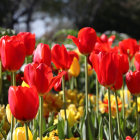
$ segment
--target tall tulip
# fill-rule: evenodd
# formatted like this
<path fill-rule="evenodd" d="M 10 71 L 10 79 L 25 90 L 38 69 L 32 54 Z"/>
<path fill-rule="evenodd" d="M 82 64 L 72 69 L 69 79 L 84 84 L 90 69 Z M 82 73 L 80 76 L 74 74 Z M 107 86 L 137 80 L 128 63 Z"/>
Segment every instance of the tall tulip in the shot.
<path fill-rule="evenodd" d="M 33 34 L 29 32 L 21 32 L 17 34 L 19 35 L 17 36 L 21 37 L 22 41 L 23 40 L 26 50 L 26 56 L 32 55 L 33 52 L 35 48 L 35 44 L 36 42 L 35 38 L 35 34 Z"/>
<path fill-rule="evenodd" d="M 34 51 L 33 62 L 38 63 L 44 63 L 49 66 L 51 65 L 51 51 L 49 45 L 41 43 L 40 42 L 37 46 L 36 50 Z"/>
<path fill-rule="evenodd" d="M 116 84 L 114 83 L 116 83 L 119 70 L 118 65 L 119 67 L 118 56 L 116 53 L 108 52 L 101 52 L 97 54 L 93 52 L 90 56 L 90 60 L 92 63 L 94 69 L 97 75 L 98 80 L 101 85 L 106 86 L 104 87 L 110 88 Z M 109 122 L 110 138 L 111 140 L 113 139 L 112 134 L 112 128 L 111 115 L 111 111 L 110 94 L 110 90 L 108 89 L 108 96 L 109 112 Z"/>
<path fill-rule="evenodd" d="M 39 95 L 40 95 L 40 140 L 42 140 L 42 127 L 43 123 L 42 119 L 43 115 L 43 95 L 51 90 L 51 89 L 55 84 L 63 75 L 63 73 L 62 73 L 55 77 L 53 77 L 53 74 L 51 68 L 44 63 L 40 63 L 40 64 L 37 63 L 34 63 L 30 64 L 26 65 L 26 66 L 24 70 L 24 79 L 27 84 L 31 87 L 36 87 L 37 90 Z"/>
<path fill-rule="evenodd" d="M 140 95 L 140 71 L 133 71 L 135 72 L 129 71 L 131 72 L 127 72 L 126 77 L 126 83 L 128 88 L 132 95 L 137 95 L 135 96 L 136 108 L 137 119 L 136 123 L 137 127 L 138 139 L 140 139 L 140 135 L 139 120 L 138 109 L 137 96 Z"/>

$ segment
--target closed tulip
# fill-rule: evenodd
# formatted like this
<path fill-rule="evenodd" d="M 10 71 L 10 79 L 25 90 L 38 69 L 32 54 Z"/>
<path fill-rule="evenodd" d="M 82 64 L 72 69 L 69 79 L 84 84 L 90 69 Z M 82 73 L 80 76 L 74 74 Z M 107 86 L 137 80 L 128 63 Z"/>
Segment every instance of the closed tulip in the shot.
<path fill-rule="evenodd" d="M 25 131 L 25 127 L 18 127 L 14 130 L 13 135 L 13 140 L 26 140 Z M 33 140 L 33 136 L 30 130 L 29 129 L 28 127 L 28 138 L 29 140 Z"/>
<path fill-rule="evenodd" d="M 78 60 L 75 56 L 73 60 L 73 61 L 70 67 L 69 72 L 72 76 L 77 77 L 79 75 L 80 71 L 80 65 Z"/>
<path fill-rule="evenodd" d="M 126 83 L 129 90 L 133 95 L 140 95 L 140 71 L 133 71 L 135 72 L 129 71 L 131 72 L 127 72 L 126 77 Z"/>
<path fill-rule="evenodd" d="M 19 38 L 20 36 L 22 40 L 23 40 L 25 48 L 26 48 L 26 56 L 32 55 L 35 48 L 35 44 L 36 42 L 35 38 L 35 34 L 33 34 L 29 32 L 21 32 L 18 34 Z"/>
<path fill-rule="evenodd" d="M 71 56 L 68 52 L 64 45 L 60 46 L 61 45 L 57 44 L 53 46 L 51 51 L 52 55 L 52 61 L 58 69 L 62 69 L 65 70 L 69 69 L 72 62 L 72 60 Z"/>
<path fill-rule="evenodd" d="M 49 45 L 41 43 L 40 42 L 37 46 L 37 47 L 34 53 L 33 60 L 36 64 L 36 62 L 39 63 L 44 63 L 49 66 L 51 65 L 51 51 L 49 47 Z"/>
<path fill-rule="evenodd" d="M 92 63 L 94 69 L 97 75 L 98 80 L 101 85 L 108 87 L 110 87 L 114 85 L 116 81 L 119 69 L 118 71 L 118 69 L 119 61 L 118 63 L 118 58 L 117 54 L 109 52 L 101 52 L 98 54 L 92 53 L 90 56 L 90 60 Z"/>
<path fill-rule="evenodd" d="M 79 50 L 82 54 L 86 55 L 90 54 L 93 50 L 96 42 L 97 36 L 96 37 L 96 32 L 93 28 L 89 27 L 85 27 L 81 29 L 78 34 L 78 38 L 75 37 L 70 35 L 69 34 L 68 39 L 72 39 L 74 43 L 75 43 Z"/>
<path fill-rule="evenodd" d="M 18 86 L 10 86 L 8 93 L 8 100 L 10 108 L 11 111 L 14 117 L 19 120 L 24 121 L 29 121 L 33 119 L 36 115 L 38 111 L 39 103 L 39 98 L 37 92 L 35 88 L 31 88 Z"/>
<path fill-rule="evenodd" d="M 1 58 L 2 64 L 4 68 L 5 69 L 11 71 L 15 71 L 19 70 L 22 65 L 24 62 L 26 52 L 24 44 L 22 40 L 19 40 L 21 39 L 17 36 L 15 36 L 9 37 L 7 36 L 2 38 L 1 54 Z"/>
<path fill-rule="evenodd" d="M 29 64 L 25 67 L 24 72 L 24 81 L 31 87 L 36 87 L 37 90 L 39 95 L 43 95 L 51 90 L 52 88 L 59 79 L 63 76 L 63 72 L 59 74 L 58 75 L 58 76 L 53 77 L 53 75 L 52 71 L 50 67 L 43 63 L 37 64 L 39 63 L 31 63 L 33 64 Z"/>

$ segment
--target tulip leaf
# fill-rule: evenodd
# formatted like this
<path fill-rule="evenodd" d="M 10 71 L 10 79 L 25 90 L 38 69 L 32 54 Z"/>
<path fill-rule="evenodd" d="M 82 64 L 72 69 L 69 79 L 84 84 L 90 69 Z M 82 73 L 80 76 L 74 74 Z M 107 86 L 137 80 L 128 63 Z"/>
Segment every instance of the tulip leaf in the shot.
<path fill-rule="evenodd" d="M 46 130 L 46 121 L 44 117 L 43 120 L 43 134 Z"/>
<path fill-rule="evenodd" d="M 99 140 L 102 140 L 103 138 L 103 124 L 102 117 L 100 118 L 99 131 Z"/>
<path fill-rule="evenodd" d="M 64 121 L 61 117 L 59 114 L 57 127 L 59 139 L 61 140 L 65 138 L 64 131 L 64 125 L 65 125 Z"/>
<path fill-rule="evenodd" d="M 46 130 L 43 134 L 43 136 L 47 136 L 45 135 L 52 131 L 56 129 L 57 127 L 57 125 L 53 125 L 48 128 Z"/>
<path fill-rule="evenodd" d="M 36 129 L 33 135 L 33 140 L 36 140 L 37 138 L 37 129 Z"/>

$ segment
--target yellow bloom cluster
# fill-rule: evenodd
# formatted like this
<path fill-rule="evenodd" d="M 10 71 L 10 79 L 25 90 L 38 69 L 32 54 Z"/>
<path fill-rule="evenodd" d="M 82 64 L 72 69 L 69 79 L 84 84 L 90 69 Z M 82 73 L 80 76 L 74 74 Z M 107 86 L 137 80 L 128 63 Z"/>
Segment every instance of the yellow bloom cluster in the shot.
<path fill-rule="evenodd" d="M 44 96 L 43 110 L 44 112 L 44 117 L 48 117 L 50 112 L 54 112 L 56 114 L 59 112 L 62 107 L 63 103 L 62 99 L 61 98 L 58 94 L 48 93 Z"/>
<path fill-rule="evenodd" d="M 107 92 L 104 96 L 104 97 L 103 101 L 100 101 L 99 108 L 100 112 L 103 113 L 108 113 L 108 96 Z M 115 97 L 112 93 L 111 95 L 111 99 L 110 97 L 111 103 L 111 107 L 112 117 L 116 117 L 116 112 L 117 114 L 116 109 L 116 104 Z M 122 106 L 122 102 L 120 98 L 117 96 L 118 106 L 119 111 L 121 111 Z"/>
<path fill-rule="evenodd" d="M 79 119 L 80 121 L 80 119 L 83 115 L 84 111 L 83 110 L 83 106 L 81 106 L 77 108 L 76 108 L 75 104 L 70 104 L 66 110 L 66 111 L 68 122 L 71 128 Z M 61 117 L 64 119 L 65 119 L 64 110 L 62 109 L 61 108 L 60 113 Z M 55 125 L 58 121 L 58 115 L 54 121 Z"/>

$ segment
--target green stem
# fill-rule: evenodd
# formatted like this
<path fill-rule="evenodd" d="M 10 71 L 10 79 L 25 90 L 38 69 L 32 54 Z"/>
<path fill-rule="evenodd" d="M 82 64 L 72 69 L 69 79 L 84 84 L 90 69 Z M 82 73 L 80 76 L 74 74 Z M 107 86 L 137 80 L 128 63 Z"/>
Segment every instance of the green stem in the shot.
<path fill-rule="evenodd" d="M 118 130 L 119 140 L 121 140 L 121 136 L 120 125 L 119 113 L 118 104 L 117 95 L 116 91 L 114 92 L 115 96 L 116 106 L 117 114 L 117 118 Z"/>
<path fill-rule="evenodd" d="M 65 120 L 67 120 L 66 109 L 66 102 L 65 89 L 65 80 L 63 75 L 62 79 L 62 83 L 63 95 L 63 100 L 64 108 Z"/>
<path fill-rule="evenodd" d="M 140 133 L 139 122 L 139 118 L 138 109 L 137 96 L 135 97 L 136 107 L 136 120 L 137 130 L 138 136 L 138 140 L 140 140 Z"/>
<path fill-rule="evenodd" d="M 24 126 L 25 124 L 25 130 L 26 140 L 28 140 L 28 132 L 27 123 L 25 121 Z"/>
<path fill-rule="evenodd" d="M 97 74 L 96 76 L 96 108 L 97 118 L 99 114 L 99 85 L 97 77 Z"/>
<path fill-rule="evenodd" d="M 62 83 L 63 95 L 63 101 L 64 109 L 65 119 L 65 123 L 68 123 L 66 111 L 66 101 L 65 88 L 65 77 L 63 75 L 62 79 Z M 68 125 L 66 125 L 67 129 L 66 127 L 66 132 L 65 135 L 66 133 L 66 138 L 68 138 Z M 65 136 L 64 139 L 65 140 Z"/>
<path fill-rule="evenodd" d="M 15 72 L 11 72 L 11 80 L 12 86 L 16 86 L 16 73 Z M 13 133 L 14 121 L 14 116 L 12 114 L 11 121 L 11 140 L 13 140 L 13 136 L 12 138 Z"/>
<path fill-rule="evenodd" d="M 43 96 L 38 97 L 40 98 L 40 140 L 42 140 L 43 130 L 42 131 L 43 127 Z"/>
<path fill-rule="evenodd" d="M 77 79 L 78 78 L 74 77 L 75 88 L 78 89 Z"/>
<path fill-rule="evenodd" d="M 123 126 L 123 130 L 125 134 L 125 103 L 124 90 L 124 83 L 123 81 L 122 91 L 123 97 L 122 101 L 123 105 L 122 110 L 123 108 L 122 112 L 123 110 L 123 124 L 124 122 Z"/>
<path fill-rule="evenodd" d="M 111 113 L 111 106 L 110 93 L 110 89 L 108 89 L 108 98 L 109 112 L 109 128 L 110 136 L 110 140 L 113 140 L 112 133 L 112 126 Z"/>
<path fill-rule="evenodd" d="M 85 56 L 85 90 L 86 104 L 86 114 L 88 117 L 88 67 L 87 56 Z"/>
<path fill-rule="evenodd" d="M 74 77 L 72 75 L 71 82 L 71 90 L 75 89 L 74 88 Z"/>

